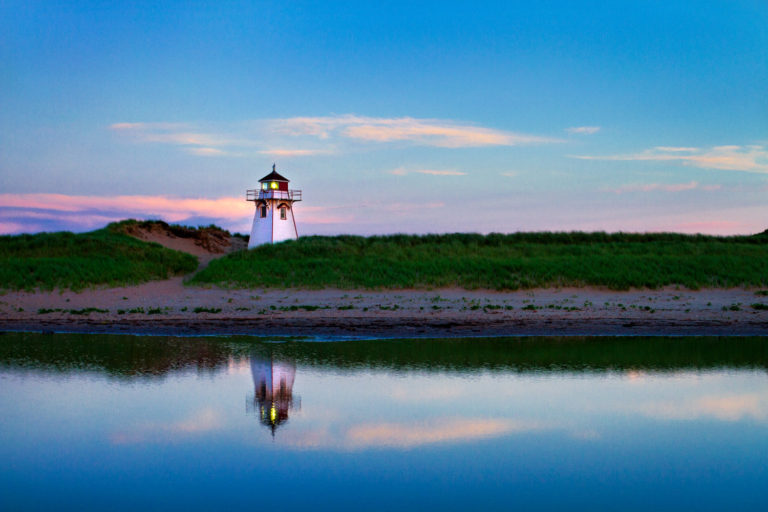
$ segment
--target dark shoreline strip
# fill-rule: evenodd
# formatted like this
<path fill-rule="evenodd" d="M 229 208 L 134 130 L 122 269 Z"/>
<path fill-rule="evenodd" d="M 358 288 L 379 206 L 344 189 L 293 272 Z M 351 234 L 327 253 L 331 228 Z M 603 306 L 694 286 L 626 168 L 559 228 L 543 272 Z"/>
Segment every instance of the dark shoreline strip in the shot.
<path fill-rule="evenodd" d="M 621 318 L 578 321 L 571 319 L 517 319 L 474 321 L 400 318 L 345 318 L 284 319 L 274 320 L 261 318 L 251 319 L 197 319 L 193 322 L 181 320 L 153 319 L 108 322 L 84 318 L 76 321 L 46 321 L 0 320 L 0 331 L 33 332 L 66 332 L 73 333 L 196 336 L 217 336 L 240 335 L 265 336 L 306 336 L 317 339 L 443 338 L 517 336 L 768 336 L 768 321 L 734 321 L 712 320 L 680 321 L 660 319 L 642 320 Z"/>

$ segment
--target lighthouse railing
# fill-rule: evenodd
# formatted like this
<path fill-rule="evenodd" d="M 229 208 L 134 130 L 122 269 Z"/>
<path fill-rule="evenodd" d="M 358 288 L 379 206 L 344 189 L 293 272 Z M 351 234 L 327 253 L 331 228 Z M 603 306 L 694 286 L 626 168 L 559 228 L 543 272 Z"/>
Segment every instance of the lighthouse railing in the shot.
<path fill-rule="evenodd" d="M 296 201 L 302 201 L 302 190 L 273 190 L 251 189 L 246 191 L 246 201 L 255 201 L 267 199 L 272 199 Z"/>

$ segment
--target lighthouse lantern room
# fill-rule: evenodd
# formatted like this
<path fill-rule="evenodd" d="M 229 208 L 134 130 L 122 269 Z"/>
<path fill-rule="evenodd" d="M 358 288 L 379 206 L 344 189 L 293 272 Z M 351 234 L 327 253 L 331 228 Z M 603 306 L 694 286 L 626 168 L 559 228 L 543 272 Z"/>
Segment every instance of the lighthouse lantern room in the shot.
<path fill-rule="evenodd" d="M 256 208 L 248 248 L 252 248 L 264 244 L 299 238 L 294 215 L 294 203 L 302 200 L 302 190 L 292 190 L 288 188 L 289 180 L 277 173 L 273 164 L 272 172 L 259 180 L 260 185 L 258 189 L 248 190 L 246 196 L 247 201 L 254 201 Z"/>

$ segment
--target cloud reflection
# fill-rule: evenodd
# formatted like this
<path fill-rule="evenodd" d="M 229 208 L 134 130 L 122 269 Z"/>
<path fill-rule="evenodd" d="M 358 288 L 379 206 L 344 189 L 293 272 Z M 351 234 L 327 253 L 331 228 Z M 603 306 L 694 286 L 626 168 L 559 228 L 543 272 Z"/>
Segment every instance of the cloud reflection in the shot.
<path fill-rule="evenodd" d="M 223 416 L 220 412 L 210 408 L 205 408 L 194 413 L 187 417 L 180 420 L 168 423 L 147 423 L 138 425 L 130 429 L 113 433 L 110 437 L 112 444 L 137 444 L 149 442 L 165 442 L 173 440 L 178 440 L 186 436 L 207 433 L 223 429 L 226 424 Z"/>
<path fill-rule="evenodd" d="M 317 425 L 305 430 L 284 431 L 278 439 L 280 443 L 287 447 L 306 449 L 353 451 L 371 449 L 412 449 L 424 446 L 449 443 L 457 444 L 502 437 L 506 435 L 547 430 L 553 428 L 549 424 L 542 422 L 501 418 L 486 418 L 472 419 L 447 417 L 449 418 L 434 418 L 422 421 L 398 422 L 364 422 L 342 426 L 331 424 Z"/>
<path fill-rule="evenodd" d="M 763 422 L 768 420 L 768 397 L 756 393 L 752 394 L 726 395 L 710 395 L 687 401 L 673 401 L 649 403 L 640 407 L 640 412 L 654 418 L 665 420 L 694 420 L 707 417 L 729 422 L 740 421 L 750 419 Z"/>
<path fill-rule="evenodd" d="M 454 442 L 466 442 L 479 439 L 498 437 L 509 433 L 539 430 L 543 427 L 540 423 L 503 419 L 445 419 L 424 424 L 402 423 L 376 423 L 353 426 L 347 432 L 345 438 L 346 447 L 357 448 L 387 447 L 408 448 L 437 443 Z"/>

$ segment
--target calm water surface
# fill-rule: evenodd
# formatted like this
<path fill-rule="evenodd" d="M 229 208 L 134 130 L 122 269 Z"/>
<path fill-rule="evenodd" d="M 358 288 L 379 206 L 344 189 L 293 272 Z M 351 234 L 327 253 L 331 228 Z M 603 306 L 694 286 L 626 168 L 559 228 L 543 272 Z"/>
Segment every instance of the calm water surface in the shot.
<path fill-rule="evenodd" d="M 500 339 L 268 343 L 247 338 L 189 338 L 11 334 L 0 334 L 0 509 L 221 509 L 230 507 L 279 510 L 384 510 L 438 508 L 444 510 L 575 509 L 768 510 L 768 338 L 684 338 Z"/>

